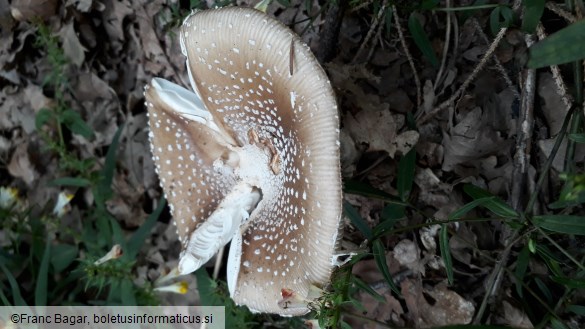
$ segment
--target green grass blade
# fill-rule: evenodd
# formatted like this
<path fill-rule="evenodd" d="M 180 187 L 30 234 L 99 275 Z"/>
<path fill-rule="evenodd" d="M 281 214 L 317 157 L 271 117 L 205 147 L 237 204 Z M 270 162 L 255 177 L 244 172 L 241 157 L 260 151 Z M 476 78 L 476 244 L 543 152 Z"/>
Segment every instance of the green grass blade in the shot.
<path fill-rule="evenodd" d="M 76 245 L 58 244 L 51 247 L 51 264 L 55 273 L 60 273 L 64 270 L 77 258 L 79 251 Z"/>
<path fill-rule="evenodd" d="M 125 279 L 120 282 L 121 295 L 121 300 L 123 305 L 126 306 L 130 306 L 137 305 L 133 282 L 129 279 Z"/>
<path fill-rule="evenodd" d="M 346 180 L 344 183 L 344 192 L 346 193 L 360 195 L 370 198 L 375 199 L 382 200 L 386 202 L 399 204 L 406 205 L 406 204 L 396 197 L 383 191 L 377 189 L 373 187 L 368 184 L 362 182 L 350 180 Z"/>
<path fill-rule="evenodd" d="M 373 241 L 372 249 L 374 258 L 376 263 L 384 278 L 393 292 L 400 296 L 400 292 L 398 288 L 393 281 L 392 277 L 389 270 L 386 260 L 385 249 L 379 238 Z"/>
<path fill-rule="evenodd" d="M 412 188 L 414 177 L 416 166 L 415 168 L 416 156 L 416 151 L 413 147 L 406 155 L 402 157 L 399 163 L 398 167 L 397 188 L 399 197 L 402 201 L 406 201 L 410 194 Z"/>
<path fill-rule="evenodd" d="M 585 235 L 585 217 L 581 216 L 563 215 L 543 215 L 539 216 L 534 216 L 532 220 L 534 224 L 544 229 L 555 232 L 559 233 L 581 235 Z"/>
<path fill-rule="evenodd" d="M 4 292 L 5 287 L 1 280 L 0 283 L 0 299 L 1 303 L 0 306 L 7 306 L 11 305 L 11 304 L 8 299 Z"/>
<path fill-rule="evenodd" d="M 20 292 L 20 289 L 17 282 L 15 278 L 12 274 L 6 267 L 3 263 L 0 263 L 0 267 L 4 273 L 10 285 L 12 291 L 14 306 L 27 306 L 27 305 Z"/>
<path fill-rule="evenodd" d="M 150 234 L 156 223 L 166 204 L 166 200 L 162 197 L 159 201 L 158 206 L 148 217 L 146 220 L 127 242 L 126 249 L 124 252 L 124 257 L 129 260 L 133 260 L 135 258 L 146 239 Z"/>
<path fill-rule="evenodd" d="M 433 49 L 430 41 L 415 13 L 412 13 L 409 18 L 408 23 L 408 27 L 411 34 L 415 43 L 426 59 L 431 63 L 433 67 L 437 68 L 439 64 L 437 57 Z"/>
<path fill-rule="evenodd" d="M 529 50 L 528 68 L 539 68 L 554 65 L 562 64 L 580 60 L 585 58 L 585 20 L 581 20 L 564 28 L 532 46 Z"/>
<path fill-rule="evenodd" d="M 578 315 L 585 316 L 585 306 L 581 305 L 570 305 L 567 307 L 567 311 L 569 311 L 573 313 Z"/>
<path fill-rule="evenodd" d="M 384 297 L 377 292 L 369 285 L 360 279 L 352 275 L 352 279 L 355 285 L 360 289 L 364 291 L 370 295 L 376 300 L 380 302 L 385 303 L 386 301 Z"/>
<path fill-rule="evenodd" d="M 51 255 L 51 244 L 48 238 L 45 245 L 45 248 L 40 266 L 35 289 L 35 306 L 46 306 L 48 298 L 48 281 L 49 267 Z"/>
<path fill-rule="evenodd" d="M 578 143 L 584 144 L 585 142 L 585 134 L 583 133 L 571 133 L 573 134 L 569 134 L 568 137 L 569 139 L 574 141 Z"/>
<path fill-rule="evenodd" d="M 552 320 L 551 318 L 551 327 L 554 329 L 570 329 L 567 326 L 557 319 L 553 318 Z"/>
<path fill-rule="evenodd" d="M 100 181 L 96 188 L 100 199 L 99 203 L 97 202 L 98 198 L 96 196 L 96 203 L 98 207 L 105 207 L 104 202 L 111 198 L 112 192 L 111 185 L 113 180 L 116 164 L 116 158 L 120 136 L 124 128 L 124 125 L 120 125 L 120 126 L 115 134 L 109 147 L 105 159 L 104 168 L 102 169 Z"/>
<path fill-rule="evenodd" d="M 564 286 L 569 288 L 580 289 L 585 289 L 585 279 L 581 279 L 564 277 L 552 276 L 552 280 Z"/>
<path fill-rule="evenodd" d="M 490 193 L 482 189 L 471 184 L 464 184 L 464 192 L 475 200 L 483 198 L 493 197 L 493 200 L 487 200 L 481 205 L 483 206 L 498 216 L 505 218 L 514 218 L 519 216 L 517 212 L 504 202 Z"/>
<path fill-rule="evenodd" d="M 492 196 L 487 196 L 489 197 L 484 197 L 471 201 L 449 215 L 448 219 L 451 220 L 459 219 L 461 218 L 467 213 L 475 208 L 479 206 L 483 206 L 487 203 L 495 199 L 497 199 L 496 198 Z"/>
<path fill-rule="evenodd" d="M 452 285 L 454 281 L 454 275 L 453 268 L 452 259 L 450 251 L 448 233 L 447 224 L 441 224 L 441 230 L 439 238 L 440 246 L 440 250 L 441 256 L 443 260 L 447 274 L 449 284 Z"/>
<path fill-rule="evenodd" d="M 373 237 L 372 229 L 363 219 L 358 212 L 352 205 L 347 202 L 344 202 L 343 205 L 344 212 L 354 226 L 363 234 L 365 238 L 371 241 Z"/>
<path fill-rule="evenodd" d="M 517 259 L 516 264 L 515 272 L 516 282 L 516 290 L 519 296 L 523 298 L 523 289 L 522 282 L 524 282 L 525 276 L 528 268 L 528 264 L 530 259 L 530 251 L 528 246 L 524 246 L 520 252 Z"/>

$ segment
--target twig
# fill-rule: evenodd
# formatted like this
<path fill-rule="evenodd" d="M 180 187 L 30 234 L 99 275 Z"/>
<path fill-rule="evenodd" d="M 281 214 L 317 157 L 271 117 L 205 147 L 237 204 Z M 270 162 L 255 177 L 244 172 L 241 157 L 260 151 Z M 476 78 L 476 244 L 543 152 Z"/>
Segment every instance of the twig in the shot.
<path fill-rule="evenodd" d="M 536 84 L 536 69 L 527 69 L 521 96 L 521 100 L 520 117 L 517 123 L 517 141 L 516 150 L 514 158 L 514 168 L 511 199 L 511 205 L 516 211 L 520 211 L 523 207 L 523 202 L 522 198 L 526 195 L 526 180 L 528 169 L 530 162 L 530 155 L 532 148 L 532 139 L 534 123 L 534 103 Z M 533 35 L 526 35 L 525 38 L 528 50 L 535 42 Z"/>
<path fill-rule="evenodd" d="M 502 274 L 508 259 L 510 252 L 512 248 L 521 238 L 519 230 L 515 230 L 510 240 L 509 239 L 510 243 L 506 247 L 502 253 L 500 258 L 497 262 L 487 281 L 486 286 L 487 291 L 482 301 L 473 321 L 473 324 L 479 324 L 485 312 L 488 302 L 493 296 L 498 289 Z"/>
<path fill-rule="evenodd" d="M 436 76 L 434 86 L 435 94 L 443 79 L 443 73 L 445 68 L 449 47 L 451 35 L 451 17 L 452 13 L 449 11 L 446 12 L 447 18 L 445 36 L 445 40 L 443 50 L 440 68 Z M 446 0 L 446 8 L 450 8 L 451 0 Z"/>
<path fill-rule="evenodd" d="M 354 12 L 359 11 L 359 10 L 368 6 L 374 1 L 372 0 L 367 0 L 369 1 L 364 1 L 359 5 L 351 9 L 350 12 Z"/>
<path fill-rule="evenodd" d="M 421 106 L 422 102 L 421 89 L 421 85 L 415 65 L 411 54 L 406 43 L 400 22 L 400 18 L 399 18 L 396 6 L 392 4 L 392 9 L 400 41 L 408 61 L 414 76 L 415 84 L 417 95 L 417 112 L 420 111 Z"/>
<path fill-rule="evenodd" d="M 506 83 L 507 87 L 511 89 L 516 99 L 520 99 L 521 97 L 519 92 L 515 85 L 509 77 L 508 73 L 499 60 L 495 55 L 493 58 L 496 68 Z M 481 28 L 477 19 L 472 17 L 472 21 L 481 38 L 486 44 L 490 42 L 487 36 Z"/>
<path fill-rule="evenodd" d="M 573 100 L 569 93 L 568 93 L 566 85 L 563 79 L 559 69 L 558 65 L 551 65 L 550 68 L 553 75 L 554 80 L 561 98 L 567 109 L 571 107 L 573 103 Z M 538 24 L 536 30 L 539 41 L 547 37 L 542 24 Z"/>
<path fill-rule="evenodd" d="M 574 15 L 558 5 L 558 4 L 551 2 L 546 2 L 546 3 L 545 7 L 564 19 L 569 23 L 573 23 L 577 21 L 576 17 Z"/>
<path fill-rule="evenodd" d="M 543 184 L 547 176 L 547 173 L 550 169 L 557 153 L 566 134 L 567 130 L 575 109 L 575 107 L 571 107 L 566 115 L 559 133 L 558 134 L 550 154 L 544 166 L 540 171 L 540 175 L 534 190 L 528 203 L 525 209 L 526 212 L 529 212 L 535 204 L 540 188 Z"/>
<path fill-rule="evenodd" d="M 480 61 L 480 63 L 475 67 L 473 71 L 456 92 L 447 100 L 421 118 L 417 118 L 417 125 L 419 126 L 425 123 L 439 113 L 439 112 L 453 104 L 465 91 L 472 81 L 474 81 L 478 74 L 484 67 L 487 63 L 507 31 L 506 27 L 501 28 L 496 37 Z"/>
<path fill-rule="evenodd" d="M 382 19 L 385 14 L 385 10 L 387 6 L 387 0 L 384 0 L 378 12 L 376 17 L 374 18 L 369 30 L 367 34 L 356 53 L 351 62 L 354 64 L 362 53 L 365 47 L 370 41 L 374 35 L 374 33 L 379 23 Z"/>
<path fill-rule="evenodd" d="M 374 40 L 378 40 L 380 39 L 380 45 L 383 46 L 383 40 L 381 40 L 380 37 L 382 31 L 384 27 L 384 24 L 379 24 L 377 30 L 375 37 L 374 35 Z M 366 62 L 369 62 L 373 55 L 376 48 L 376 43 L 374 43 L 370 49 L 370 50 L 366 58 Z"/>

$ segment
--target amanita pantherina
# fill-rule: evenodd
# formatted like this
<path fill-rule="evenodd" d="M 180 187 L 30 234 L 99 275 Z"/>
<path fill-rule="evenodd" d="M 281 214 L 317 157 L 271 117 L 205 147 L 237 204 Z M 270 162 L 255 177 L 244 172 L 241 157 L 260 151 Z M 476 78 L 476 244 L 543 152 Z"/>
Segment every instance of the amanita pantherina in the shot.
<path fill-rule="evenodd" d="M 196 12 L 186 19 L 182 27 L 180 39 L 194 93 L 163 79 L 155 78 L 146 88 L 152 150 L 163 189 L 169 202 L 183 248 L 180 257 L 179 272 L 185 274 L 195 271 L 231 240 L 227 269 L 227 277 L 230 294 L 236 303 L 247 305 L 252 311 L 296 315 L 308 312 L 309 291 L 312 286 L 320 287 L 328 283 L 335 260 L 334 254 L 342 211 L 337 109 L 333 91 L 327 77 L 308 48 L 296 34 L 279 22 L 261 12 L 249 8 L 232 7 Z M 285 292 L 297 296 L 301 303 L 283 302 Z"/>

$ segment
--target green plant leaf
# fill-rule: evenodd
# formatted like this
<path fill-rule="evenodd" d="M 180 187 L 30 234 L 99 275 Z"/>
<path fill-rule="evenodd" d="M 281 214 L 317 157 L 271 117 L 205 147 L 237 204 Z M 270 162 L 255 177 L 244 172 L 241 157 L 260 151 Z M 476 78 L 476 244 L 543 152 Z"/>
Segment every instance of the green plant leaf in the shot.
<path fill-rule="evenodd" d="M 551 35 L 529 48 L 529 54 L 528 67 L 534 69 L 548 66 L 561 64 L 581 60 L 585 58 L 585 20 L 581 20 L 570 25 Z"/>
<path fill-rule="evenodd" d="M 407 201 L 412 188 L 414 178 L 415 170 L 416 154 L 416 150 L 413 148 L 407 153 L 401 159 L 398 166 L 397 185 L 398 194 L 399 198 L 403 201 Z"/>
<path fill-rule="evenodd" d="M 482 201 L 481 205 L 483 206 L 498 216 L 505 218 L 515 218 L 520 215 L 515 211 L 508 205 L 500 199 L 494 196 L 490 193 L 482 189 L 471 184 L 464 184 L 464 192 L 475 200 L 485 198 L 493 197 L 493 199 L 489 200 Z"/>
<path fill-rule="evenodd" d="M 352 279 L 356 286 L 370 295 L 379 302 L 384 303 L 386 302 L 385 298 L 377 292 L 369 285 L 357 277 L 352 275 Z"/>
<path fill-rule="evenodd" d="M 396 197 L 383 191 L 377 189 L 373 187 L 368 184 L 362 182 L 350 180 L 346 180 L 344 183 L 344 192 L 350 194 L 362 195 L 363 196 L 374 199 L 382 200 L 386 202 L 405 205 L 406 207 L 406 204 Z"/>
<path fill-rule="evenodd" d="M 480 206 L 485 206 L 485 204 L 492 201 L 496 199 L 496 197 L 492 196 L 487 196 L 489 197 L 484 197 L 471 201 L 449 215 L 448 219 L 450 220 L 454 220 L 462 218 L 465 214 L 477 207 Z"/>
<path fill-rule="evenodd" d="M 88 180 L 88 179 L 76 177 L 61 177 L 63 178 L 58 178 L 54 180 L 49 183 L 50 186 L 64 186 L 83 187 L 87 187 L 91 185 L 91 181 Z"/>
<path fill-rule="evenodd" d="M 583 133 L 572 133 L 568 135 L 568 138 L 578 143 L 584 144 L 585 142 L 585 134 Z"/>
<path fill-rule="evenodd" d="M 106 154 L 104 166 L 101 172 L 99 183 L 95 186 L 95 200 L 98 210 L 105 211 L 105 202 L 111 198 L 113 193 L 111 187 L 115 171 L 117 150 L 118 150 L 119 140 L 125 125 L 120 125 L 114 136 Z"/>
<path fill-rule="evenodd" d="M 422 0 L 420 5 L 420 9 L 425 10 L 435 10 L 440 1 L 436 0 Z"/>
<path fill-rule="evenodd" d="M 530 34 L 534 33 L 537 25 L 539 23 L 545 8 L 545 0 L 524 0 L 524 6 L 525 6 L 523 19 L 522 26 L 522 30 Z"/>
<path fill-rule="evenodd" d="M 52 110 L 45 108 L 43 108 L 36 114 L 35 119 L 35 124 L 36 130 L 40 130 L 47 122 L 53 118 L 54 114 Z"/>
<path fill-rule="evenodd" d="M 499 6 L 494 9 L 490 15 L 490 28 L 493 35 L 497 35 L 500 29 L 510 26 L 513 19 L 513 13 L 510 7 L 504 6 Z"/>
<path fill-rule="evenodd" d="M 202 305 L 213 306 L 224 306 L 223 302 L 216 292 L 217 287 L 217 283 L 213 280 L 211 278 L 204 267 L 203 267 L 194 272 L 196 278 L 198 290 Z"/>
<path fill-rule="evenodd" d="M 437 68 L 439 64 L 437 57 L 433 49 L 430 41 L 416 15 L 416 13 L 412 13 L 409 18 L 408 23 L 408 27 L 411 34 L 415 43 L 426 59 L 431 63 L 434 68 Z"/>
<path fill-rule="evenodd" d="M 581 305 L 570 305 L 568 306 L 567 307 L 567 311 L 573 312 L 573 313 L 578 315 L 585 316 L 585 306 Z"/>
<path fill-rule="evenodd" d="M 79 113 L 71 109 L 67 109 L 61 113 L 61 120 L 69 130 L 74 133 L 82 136 L 87 139 L 91 138 L 93 135 L 93 131 L 81 117 Z"/>
<path fill-rule="evenodd" d="M 54 272 L 59 273 L 69 266 L 78 256 L 78 249 L 76 245 L 58 244 L 51 247 L 51 264 L 53 267 Z"/>
<path fill-rule="evenodd" d="M 150 234 L 156 223 L 166 204 L 166 200 L 163 198 L 161 198 L 158 203 L 158 207 L 150 214 L 146 220 L 127 242 L 126 249 L 124 252 L 124 257 L 129 260 L 135 259 L 141 247 L 143 246 L 146 239 Z"/>
<path fill-rule="evenodd" d="M 21 294 L 20 289 L 16 280 L 14 276 L 13 275 L 4 264 L 5 263 L 0 262 L 0 267 L 4 273 L 8 281 L 12 291 L 14 306 L 27 306 L 27 305 Z"/>
<path fill-rule="evenodd" d="M 546 245 L 542 244 L 536 244 L 536 254 L 540 256 L 542 260 L 546 263 L 551 272 L 555 275 L 560 277 L 564 275 L 559 264 L 559 263 L 563 263 L 563 260 L 553 253 Z"/>
<path fill-rule="evenodd" d="M 352 205 L 345 201 L 344 200 L 343 205 L 344 212 L 354 226 L 370 241 L 372 240 L 373 236 L 372 230 L 369 225 L 365 222 L 358 212 Z"/>
<path fill-rule="evenodd" d="M 534 216 L 531 221 L 536 225 L 544 229 L 555 232 L 559 233 L 581 235 L 585 235 L 585 217 L 581 216 L 563 215 L 542 215 L 538 216 Z"/>
<path fill-rule="evenodd" d="M 522 283 L 524 281 L 530 258 L 530 250 L 528 246 L 524 246 L 520 252 L 517 259 L 516 264 L 515 271 L 516 283 L 516 290 L 519 296 L 523 297 L 523 289 Z"/>
<path fill-rule="evenodd" d="M 567 326 L 557 319 L 556 318 L 552 318 L 551 321 L 551 327 L 554 329 L 570 329 Z"/>
<path fill-rule="evenodd" d="M 35 306 L 47 306 L 48 294 L 48 279 L 49 267 L 51 255 L 51 243 L 49 239 L 47 239 L 45 244 L 45 248 L 41 262 L 36 282 L 35 293 Z"/>
<path fill-rule="evenodd" d="M 405 209 L 403 205 L 390 204 L 382 210 L 381 217 L 381 222 L 373 228 L 373 233 L 374 237 L 379 237 L 385 234 L 394 227 L 397 222 L 405 217 Z"/>
<path fill-rule="evenodd" d="M 439 238 L 440 246 L 440 250 L 441 256 L 443 260 L 447 274 L 449 284 L 452 285 L 454 281 L 454 277 L 452 259 L 450 251 L 448 233 L 447 224 L 441 224 L 441 230 Z"/>
<path fill-rule="evenodd" d="M 374 258 L 378 268 L 381 272 L 384 278 L 393 292 L 400 296 L 400 292 L 398 288 L 393 281 L 392 277 L 389 270 L 386 260 L 385 249 L 380 239 L 373 240 L 372 249 Z"/>
<path fill-rule="evenodd" d="M 132 281 L 128 279 L 123 279 L 120 284 L 121 294 L 121 300 L 123 305 L 126 306 L 130 306 L 137 305 L 137 303 L 134 289 L 134 285 Z"/>
<path fill-rule="evenodd" d="M 585 279 L 571 278 L 565 277 L 551 276 L 552 280 L 569 288 L 580 289 L 585 289 Z"/>

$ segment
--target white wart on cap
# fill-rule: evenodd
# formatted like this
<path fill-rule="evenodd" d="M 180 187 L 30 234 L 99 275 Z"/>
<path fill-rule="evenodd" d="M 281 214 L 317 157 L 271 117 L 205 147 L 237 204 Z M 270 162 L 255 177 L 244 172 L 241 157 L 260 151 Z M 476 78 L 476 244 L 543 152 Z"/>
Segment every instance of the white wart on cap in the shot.
<path fill-rule="evenodd" d="M 307 302 L 293 304 L 283 303 L 283 291 L 292 292 L 302 300 L 309 300 L 311 286 L 322 287 L 330 280 L 342 209 L 341 180 L 339 158 L 339 122 L 334 94 L 327 77 L 306 45 L 287 27 L 261 12 L 248 8 L 231 7 L 197 12 L 186 19 L 181 30 L 181 44 L 185 55 L 194 93 L 165 80 L 153 79 L 146 91 L 153 154 L 163 189 L 169 202 L 183 247 L 179 268 L 181 273 L 189 273 L 200 267 L 231 239 L 227 273 L 230 294 L 236 303 L 246 305 L 253 311 L 292 315 L 300 315 L 309 312 Z"/>

